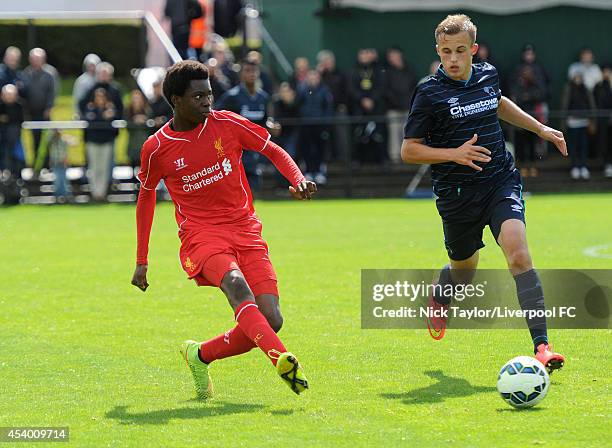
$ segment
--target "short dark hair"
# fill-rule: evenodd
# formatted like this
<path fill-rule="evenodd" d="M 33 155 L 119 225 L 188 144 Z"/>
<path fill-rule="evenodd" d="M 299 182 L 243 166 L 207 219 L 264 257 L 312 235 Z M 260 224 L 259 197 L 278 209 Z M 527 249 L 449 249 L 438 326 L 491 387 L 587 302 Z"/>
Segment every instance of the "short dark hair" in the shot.
<path fill-rule="evenodd" d="M 207 67 L 203 64 L 197 61 L 189 60 L 177 62 L 168 69 L 163 81 L 163 95 L 171 106 L 174 107 L 171 99 L 173 95 L 183 96 L 191 80 L 205 80 L 209 79 L 209 73 Z"/>

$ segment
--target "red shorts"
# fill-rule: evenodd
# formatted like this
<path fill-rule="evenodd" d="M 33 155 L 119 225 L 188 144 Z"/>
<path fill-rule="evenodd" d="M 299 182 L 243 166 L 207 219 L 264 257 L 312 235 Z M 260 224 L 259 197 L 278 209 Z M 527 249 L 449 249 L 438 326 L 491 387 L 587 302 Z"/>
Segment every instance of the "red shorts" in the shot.
<path fill-rule="evenodd" d="M 255 297 L 264 294 L 270 294 L 278 296 L 277 278 L 269 257 L 267 244 L 262 237 L 259 229 L 254 229 L 250 231 L 204 230 L 183 240 L 180 252 L 181 265 L 190 279 L 194 279 L 199 286 L 214 286 L 219 287 L 225 274 L 232 270 L 239 269 L 243 274 Z"/>

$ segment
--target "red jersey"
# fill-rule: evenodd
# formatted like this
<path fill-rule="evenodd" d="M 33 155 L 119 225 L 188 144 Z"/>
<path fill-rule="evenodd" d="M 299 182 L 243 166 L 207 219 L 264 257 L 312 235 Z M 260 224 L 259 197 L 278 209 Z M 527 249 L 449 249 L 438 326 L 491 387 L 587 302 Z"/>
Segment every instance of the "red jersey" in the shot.
<path fill-rule="evenodd" d="M 175 205 L 175 214 L 181 240 L 188 238 L 196 231 L 218 226 L 246 229 L 260 226 L 260 222 L 254 211 L 251 192 L 242 163 L 242 151 L 247 148 L 258 151 L 268 157 L 293 186 L 304 180 L 303 175 L 287 153 L 270 141 L 270 135 L 267 130 L 232 112 L 226 111 L 211 111 L 206 121 L 190 131 L 178 132 L 172 130 L 169 122 L 146 141 L 141 152 L 141 168 L 138 177 L 144 190 L 154 190 L 162 178 Z M 138 261 L 145 263 L 151 224 L 142 223 L 139 228 L 138 243 Z M 142 210 L 142 216 L 150 211 L 151 221 L 153 210 Z"/>

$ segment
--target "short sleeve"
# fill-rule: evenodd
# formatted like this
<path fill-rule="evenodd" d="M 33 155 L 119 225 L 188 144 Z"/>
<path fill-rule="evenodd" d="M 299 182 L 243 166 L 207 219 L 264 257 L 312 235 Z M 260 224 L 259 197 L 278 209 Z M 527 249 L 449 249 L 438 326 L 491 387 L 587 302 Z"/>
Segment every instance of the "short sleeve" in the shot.
<path fill-rule="evenodd" d="M 425 93 L 421 89 L 417 88 L 412 99 L 410 112 L 404 128 L 404 138 L 424 138 L 433 126 L 434 122 L 433 106 Z"/>
<path fill-rule="evenodd" d="M 158 163 L 156 163 L 155 155 L 161 144 L 161 143 L 156 135 L 152 135 L 143 145 L 141 152 L 141 163 L 140 170 L 137 177 L 141 184 L 142 188 L 149 190 L 155 190 L 162 177 L 161 168 Z"/>
<path fill-rule="evenodd" d="M 264 128 L 254 123 L 235 113 L 225 111 L 224 113 L 225 117 L 231 122 L 234 133 L 237 137 L 243 149 L 252 150 L 260 152 L 265 148 L 270 138 L 269 132 Z"/>

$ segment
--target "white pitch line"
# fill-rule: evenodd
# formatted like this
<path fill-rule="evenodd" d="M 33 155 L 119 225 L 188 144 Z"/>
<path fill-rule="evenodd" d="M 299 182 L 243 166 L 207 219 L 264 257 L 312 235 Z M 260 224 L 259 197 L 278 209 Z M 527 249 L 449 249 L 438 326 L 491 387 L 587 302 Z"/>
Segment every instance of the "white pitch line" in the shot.
<path fill-rule="evenodd" d="M 599 253 L 608 249 L 612 249 L 612 245 L 612 244 L 607 244 L 605 245 L 601 245 L 588 247 L 583 250 L 583 255 L 594 258 L 612 259 L 612 250 L 610 251 L 611 253 Z"/>

